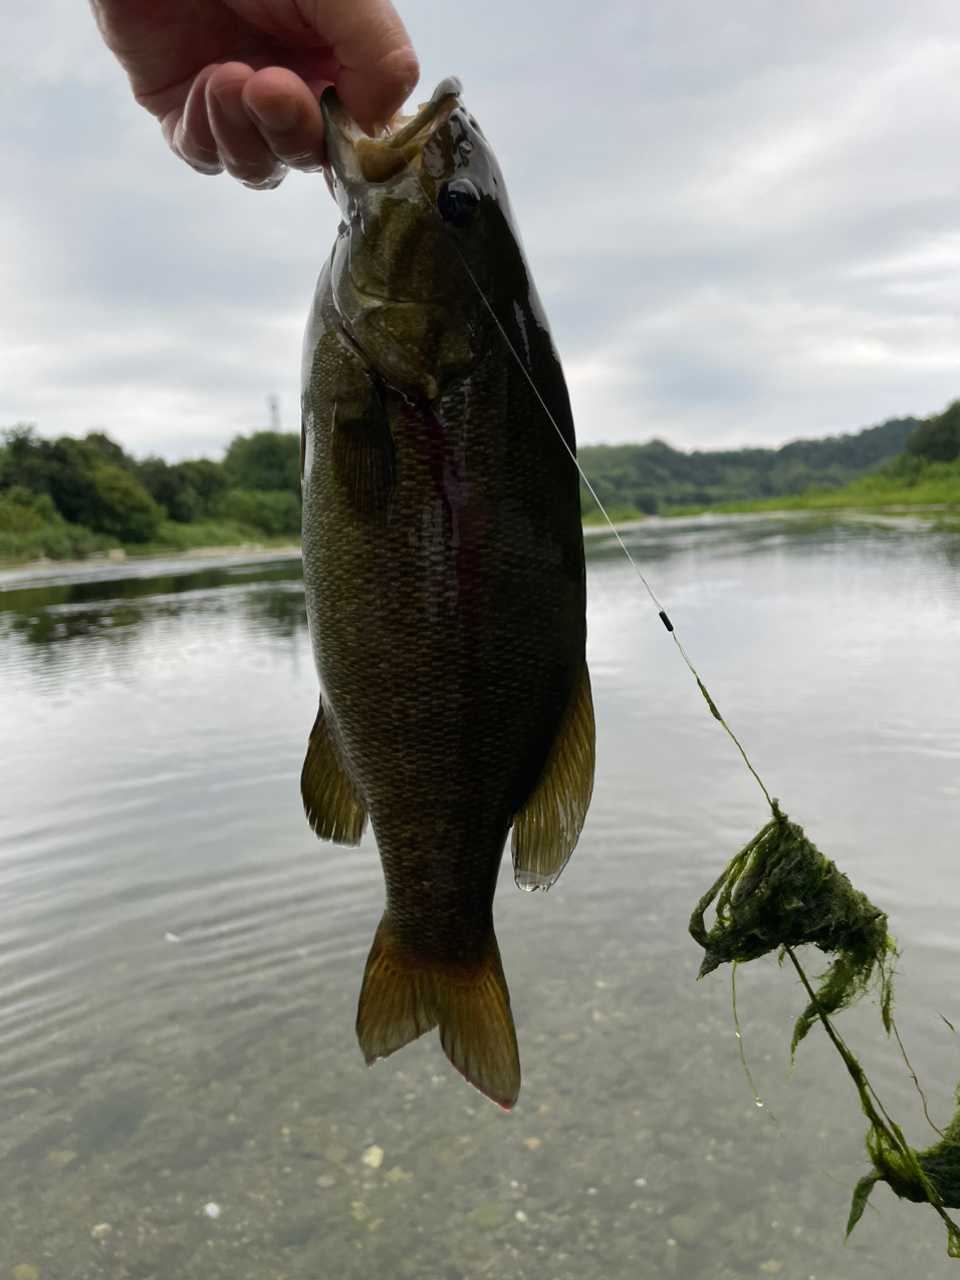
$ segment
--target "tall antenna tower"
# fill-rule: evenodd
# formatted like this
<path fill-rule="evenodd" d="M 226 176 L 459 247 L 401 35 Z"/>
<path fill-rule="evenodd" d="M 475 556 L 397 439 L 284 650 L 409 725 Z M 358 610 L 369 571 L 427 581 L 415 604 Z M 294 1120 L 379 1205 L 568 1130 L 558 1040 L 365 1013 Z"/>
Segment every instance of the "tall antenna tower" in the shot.
<path fill-rule="evenodd" d="M 281 432 L 280 401 L 280 396 L 275 393 L 269 393 L 266 398 L 269 416 L 269 430 L 276 432 Z"/>

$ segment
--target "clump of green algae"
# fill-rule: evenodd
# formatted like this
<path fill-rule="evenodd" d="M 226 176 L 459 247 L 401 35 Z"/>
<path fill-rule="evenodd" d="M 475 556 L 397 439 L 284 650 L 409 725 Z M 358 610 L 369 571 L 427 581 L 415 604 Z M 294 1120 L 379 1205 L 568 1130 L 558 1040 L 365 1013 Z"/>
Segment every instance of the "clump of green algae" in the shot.
<path fill-rule="evenodd" d="M 700 901 L 690 920 L 690 932 L 706 953 L 698 976 L 707 975 L 725 962 L 743 963 L 780 949 L 782 960 L 788 947 L 811 944 L 836 957 L 795 1026 L 791 1049 L 795 1050 L 821 1013 L 832 1014 L 848 1007 L 865 992 L 875 974 L 879 976 L 883 1022 L 889 1032 L 892 1001 L 892 966 L 897 953 L 887 931 L 887 919 L 806 837 L 801 827 L 788 819 L 774 799 L 771 821 L 740 851 Z M 716 920 L 708 932 L 704 923 L 704 914 L 716 898 Z"/>
<path fill-rule="evenodd" d="M 887 930 L 887 918 L 806 837 L 801 827 L 786 816 L 775 799 L 771 801 L 772 819 L 733 859 L 695 908 L 690 921 L 690 933 L 705 951 L 699 977 L 711 972 L 724 963 L 741 964 L 775 951 L 792 962 L 806 990 L 809 1002 L 794 1026 L 791 1055 L 816 1021 L 820 1021 L 840 1054 L 859 1094 L 862 1108 L 870 1123 L 866 1143 L 874 1170 L 856 1184 L 846 1235 L 859 1222 L 876 1182 L 885 1180 L 899 1197 L 931 1204 L 947 1225 L 949 1256 L 960 1259 L 960 1230 L 945 1211 L 947 1207 L 960 1208 L 960 1109 L 935 1145 L 919 1153 L 907 1144 L 899 1127 L 887 1115 L 860 1065 L 831 1022 L 831 1016 L 849 1007 L 876 982 L 883 1027 L 897 1035 L 892 1016 L 894 967 L 898 951 Z M 834 958 L 815 991 L 793 951 L 799 945 L 813 945 Z M 716 917 L 710 930 L 705 924 L 705 914 L 714 901 Z"/>
<path fill-rule="evenodd" d="M 872 1128 L 867 1140 L 874 1171 L 861 1179 L 855 1190 L 848 1231 L 856 1224 L 864 1209 L 871 1191 L 878 1181 L 886 1181 L 899 1197 L 920 1203 L 928 1201 L 937 1205 L 937 1201 L 931 1197 L 931 1189 L 944 1208 L 960 1208 L 960 1109 L 943 1132 L 939 1142 L 920 1152 L 910 1151 L 911 1159 L 905 1159 L 898 1147 L 888 1143 L 883 1132 Z M 958 1242 L 954 1225 L 951 1240 L 951 1256 L 960 1256 L 955 1250 Z M 955 1101 L 960 1105 L 960 1090 Z"/>

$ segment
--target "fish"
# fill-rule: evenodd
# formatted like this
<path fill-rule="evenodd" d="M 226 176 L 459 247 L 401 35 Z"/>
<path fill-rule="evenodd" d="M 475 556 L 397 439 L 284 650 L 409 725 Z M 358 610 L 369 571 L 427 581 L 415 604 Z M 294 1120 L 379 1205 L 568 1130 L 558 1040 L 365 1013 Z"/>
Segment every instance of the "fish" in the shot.
<path fill-rule="evenodd" d="M 370 820 L 384 871 L 386 902 L 363 975 L 355 1030 L 368 1065 L 437 1027 L 445 1055 L 468 1082 L 507 1110 L 521 1089 L 517 1037 L 493 922 L 493 900 L 508 833 L 517 884 L 528 890 L 550 888 L 570 857 L 587 813 L 594 779 L 595 727 L 586 653 L 585 574 L 574 426 L 562 368 L 526 261 L 498 162 L 452 77 L 415 113 L 368 137 L 349 118 L 331 87 L 321 97 L 328 156 L 327 178 L 343 217 L 331 256 L 320 275 L 304 340 L 301 448 L 304 588 L 321 701 L 300 778 L 305 813 L 318 838 L 355 846 Z"/>

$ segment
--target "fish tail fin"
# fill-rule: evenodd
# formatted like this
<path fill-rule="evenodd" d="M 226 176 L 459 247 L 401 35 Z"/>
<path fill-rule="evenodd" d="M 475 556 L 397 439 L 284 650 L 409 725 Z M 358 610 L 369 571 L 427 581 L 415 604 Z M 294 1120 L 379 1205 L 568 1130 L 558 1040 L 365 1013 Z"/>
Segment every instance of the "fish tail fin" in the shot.
<path fill-rule="evenodd" d="M 433 976 L 431 971 L 417 966 L 398 950 L 393 939 L 389 917 L 386 913 L 380 921 L 366 964 L 359 1002 L 356 1027 L 357 1037 L 367 1065 L 388 1056 L 438 1025 Z"/>
<path fill-rule="evenodd" d="M 508 1111 L 515 1102 L 520 1088 L 520 1064 L 510 1001 L 494 935 L 483 961 L 469 968 L 440 964 L 403 953 L 394 942 L 389 917 L 386 913 L 379 924 L 365 970 L 357 1017 L 357 1036 L 367 1064 L 388 1056 L 439 1024 L 441 1044 L 452 1065 L 478 1090 Z"/>
<path fill-rule="evenodd" d="M 506 1110 L 512 1109 L 519 1092 L 521 1075 L 518 1049 L 509 996 L 495 936 L 491 933 L 488 951 L 483 963 L 467 977 L 437 975 L 438 1010 L 441 1044 L 450 1062 L 476 1088 Z"/>

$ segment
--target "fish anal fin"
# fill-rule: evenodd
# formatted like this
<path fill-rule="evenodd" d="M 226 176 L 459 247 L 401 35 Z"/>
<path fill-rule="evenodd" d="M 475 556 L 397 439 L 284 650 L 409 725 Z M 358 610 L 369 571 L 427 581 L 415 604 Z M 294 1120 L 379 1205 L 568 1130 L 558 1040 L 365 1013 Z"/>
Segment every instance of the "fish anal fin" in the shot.
<path fill-rule="evenodd" d="M 309 824 L 319 838 L 346 845 L 356 845 L 360 842 L 367 820 L 366 810 L 334 752 L 322 701 L 311 733 L 301 775 L 301 795 Z"/>
<path fill-rule="evenodd" d="M 595 724 L 588 668 L 585 661 L 573 689 L 566 712 L 537 785 L 526 802 L 513 818 L 512 851 L 516 884 L 524 890 L 549 889 L 563 870 L 578 840 L 592 795 L 595 761 Z"/>
<path fill-rule="evenodd" d="M 510 1002 L 495 939 L 491 937 L 490 947 L 482 962 L 468 967 L 436 963 L 401 951 L 393 940 L 389 914 L 383 915 L 366 966 L 358 1007 L 357 1036 L 367 1065 L 396 1051 L 438 1025 L 442 1047 L 453 1066 L 479 1091 L 508 1111 L 514 1105 L 520 1089 L 520 1063 Z"/>

